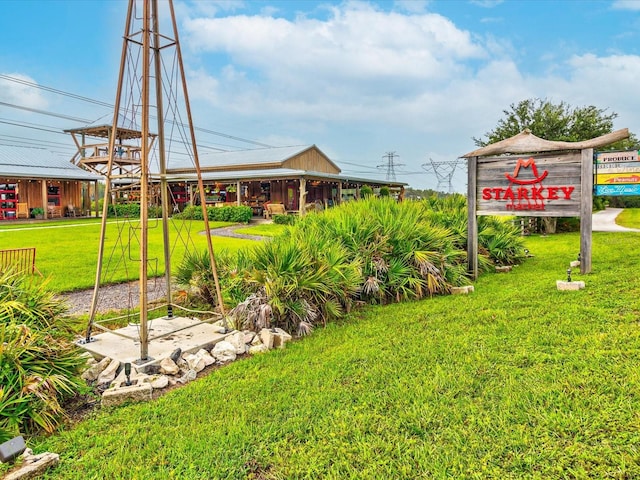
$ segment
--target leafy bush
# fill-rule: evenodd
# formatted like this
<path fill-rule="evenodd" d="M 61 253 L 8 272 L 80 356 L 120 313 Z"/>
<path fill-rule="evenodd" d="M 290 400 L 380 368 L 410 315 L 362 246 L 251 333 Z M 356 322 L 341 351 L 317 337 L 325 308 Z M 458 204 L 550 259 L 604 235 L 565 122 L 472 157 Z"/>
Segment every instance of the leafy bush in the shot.
<path fill-rule="evenodd" d="M 373 195 L 373 190 L 370 186 L 366 185 L 363 185 L 360 189 L 360 194 L 361 198 L 366 198 Z"/>
<path fill-rule="evenodd" d="M 40 428 L 50 433 L 55 430 L 64 414 L 62 401 L 82 388 L 83 384 L 78 375 L 84 362 L 79 351 L 68 338 L 68 333 L 59 319 L 59 315 L 67 309 L 46 290 L 46 284 L 34 282 L 23 275 L 8 270 L 0 275 L 0 443 L 20 433 L 30 433 Z"/>
<path fill-rule="evenodd" d="M 381 186 L 379 192 L 380 197 L 386 197 L 390 196 L 390 191 L 389 187 L 385 186 Z"/>
<path fill-rule="evenodd" d="M 107 213 L 108 217 L 133 218 L 138 218 L 140 215 L 140 204 L 136 203 L 122 203 L 120 204 L 109 204 Z M 162 207 L 155 205 L 148 205 L 148 214 L 149 218 L 160 218 L 162 215 Z"/>
<path fill-rule="evenodd" d="M 237 223 L 247 223 L 251 220 L 253 213 L 251 207 L 245 206 L 232 206 L 216 207 L 208 206 L 207 211 L 208 219 L 211 221 L 225 221 Z M 197 220 L 203 220 L 202 209 L 200 206 L 188 206 L 180 213 L 174 215 L 174 218 L 190 219 Z"/>
<path fill-rule="evenodd" d="M 295 224 L 296 220 L 298 217 L 294 215 L 288 215 L 284 214 L 286 215 L 273 215 L 273 223 L 281 225 L 291 225 Z"/>

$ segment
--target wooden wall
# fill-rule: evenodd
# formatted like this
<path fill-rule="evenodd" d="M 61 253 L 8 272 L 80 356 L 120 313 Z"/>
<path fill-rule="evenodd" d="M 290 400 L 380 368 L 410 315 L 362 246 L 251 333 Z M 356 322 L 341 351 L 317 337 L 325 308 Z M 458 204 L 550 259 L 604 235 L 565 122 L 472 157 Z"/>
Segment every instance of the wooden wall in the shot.
<path fill-rule="evenodd" d="M 341 170 L 335 166 L 318 150 L 314 148 L 311 148 L 301 154 L 294 157 L 283 162 L 282 167 L 300 170 L 313 171 L 325 173 L 338 174 Z"/>
<path fill-rule="evenodd" d="M 51 180 L 46 182 L 47 187 L 49 186 L 58 187 L 58 195 L 47 196 L 47 202 L 51 201 L 56 203 L 64 210 L 69 205 L 73 205 L 77 208 L 82 207 L 82 186 L 80 181 L 59 181 Z M 29 180 L 24 179 L 17 180 L 19 192 L 19 198 L 20 202 L 26 202 L 30 210 L 37 207 L 46 209 L 46 205 L 43 202 L 43 191 L 42 180 Z"/>

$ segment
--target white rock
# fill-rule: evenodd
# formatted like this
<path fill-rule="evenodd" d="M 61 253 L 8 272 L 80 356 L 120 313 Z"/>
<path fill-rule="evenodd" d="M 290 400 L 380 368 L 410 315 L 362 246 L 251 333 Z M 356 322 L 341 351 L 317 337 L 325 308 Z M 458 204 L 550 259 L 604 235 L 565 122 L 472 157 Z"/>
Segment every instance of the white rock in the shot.
<path fill-rule="evenodd" d="M 284 348 L 286 343 L 292 340 L 292 336 L 282 329 L 276 328 L 273 333 L 274 337 L 273 342 L 273 348 Z"/>
<path fill-rule="evenodd" d="M 166 388 L 169 384 L 169 377 L 165 375 L 160 375 L 153 379 L 150 383 L 153 389 L 161 389 Z"/>
<path fill-rule="evenodd" d="M 215 326 L 214 328 L 214 332 L 221 334 L 223 334 L 227 333 L 227 329 L 223 326 Z"/>
<path fill-rule="evenodd" d="M 92 382 L 96 380 L 99 376 L 107 367 L 111 362 L 111 358 L 106 357 L 96 364 L 92 366 L 81 375 L 83 379 L 87 381 Z"/>
<path fill-rule="evenodd" d="M 206 367 L 215 363 L 215 359 L 204 349 L 201 349 L 195 354 L 200 356 L 204 360 Z"/>
<path fill-rule="evenodd" d="M 236 349 L 236 354 L 245 354 L 247 349 L 246 350 L 245 336 L 242 332 L 236 331 L 229 335 L 225 338 L 225 342 L 226 341 L 233 345 Z"/>
<path fill-rule="evenodd" d="M 206 366 L 204 359 L 199 355 L 194 354 L 190 354 L 184 357 L 188 365 L 188 370 L 193 370 L 197 373 L 203 370 Z"/>
<path fill-rule="evenodd" d="M 266 352 L 270 349 L 266 346 L 267 345 L 261 344 L 257 345 L 252 345 L 249 349 L 249 354 L 257 354 Z"/>
<path fill-rule="evenodd" d="M 247 344 L 251 344 L 254 339 L 256 336 L 255 332 L 248 331 L 244 331 L 246 332 L 243 332 L 244 336 L 244 343 Z"/>
<path fill-rule="evenodd" d="M 236 347 L 230 343 L 226 341 L 221 341 L 216 344 L 211 352 L 212 356 L 219 362 L 223 363 L 236 360 L 236 353 Z"/>
<path fill-rule="evenodd" d="M 258 334 L 262 343 L 269 349 L 273 348 L 274 338 L 274 336 L 270 329 L 264 328 Z"/>
<path fill-rule="evenodd" d="M 197 378 L 197 373 L 193 370 L 188 370 L 183 376 L 177 379 L 177 382 L 180 383 L 185 384 Z"/>
<path fill-rule="evenodd" d="M 262 342 L 259 335 L 256 334 L 252 340 L 250 344 L 250 345 L 255 346 L 262 345 Z"/>
<path fill-rule="evenodd" d="M 160 364 L 160 373 L 167 375 L 174 375 L 179 372 L 179 368 L 174 361 L 167 357 L 162 360 Z"/>
<path fill-rule="evenodd" d="M 97 384 L 111 383 L 115 379 L 117 370 L 120 366 L 120 362 L 114 358 L 109 364 L 106 369 L 103 370 L 98 377 Z"/>

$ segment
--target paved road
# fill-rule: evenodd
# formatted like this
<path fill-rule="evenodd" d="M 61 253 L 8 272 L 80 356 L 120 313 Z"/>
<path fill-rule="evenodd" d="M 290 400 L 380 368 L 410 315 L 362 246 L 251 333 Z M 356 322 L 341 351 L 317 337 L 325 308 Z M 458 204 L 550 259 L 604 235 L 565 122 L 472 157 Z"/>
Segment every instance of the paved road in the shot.
<path fill-rule="evenodd" d="M 640 229 L 627 228 L 616 224 L 614 219 L 624 210 L 619 208 L 607 208 L 607 209 L 600 211 L 594 213 L 592 217 L 592 231 L 611 232 L 640 232 Z"/>

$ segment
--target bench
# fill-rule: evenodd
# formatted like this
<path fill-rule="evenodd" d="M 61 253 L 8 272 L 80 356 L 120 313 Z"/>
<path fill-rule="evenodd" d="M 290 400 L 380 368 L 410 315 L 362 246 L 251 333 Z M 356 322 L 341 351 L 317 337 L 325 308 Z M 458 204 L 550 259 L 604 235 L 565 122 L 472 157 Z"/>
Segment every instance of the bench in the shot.
<path fill-rule="evenodd" d="M 284 205 L 282 204 L 280 204 L 270 203 L 266 205 L 266 209 L 264 213 L 266 219 L 270 218 L 274 215 L 285 215 L 288 213 L 287 212 Z"/>
<path fill-rule="evenodd" d="M 41 273 L 37 268 L 35 264 L 36 254 L 36 248 L 34 247 L 0 250 L 0 273 L 10 267 L 15 268 L 17 272 L 22 273 L 26 272 L 32 274 L 38 273 L 42 277 Z"/>

